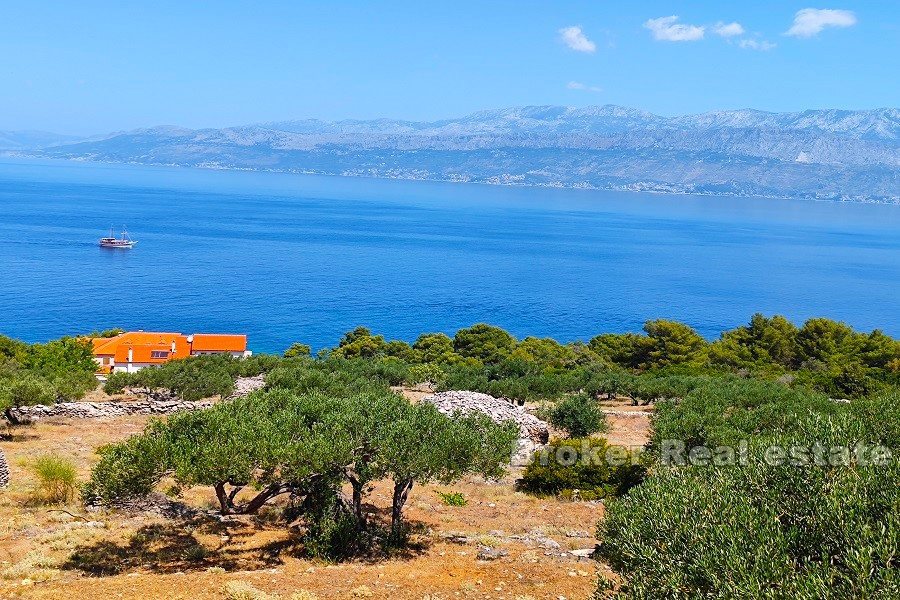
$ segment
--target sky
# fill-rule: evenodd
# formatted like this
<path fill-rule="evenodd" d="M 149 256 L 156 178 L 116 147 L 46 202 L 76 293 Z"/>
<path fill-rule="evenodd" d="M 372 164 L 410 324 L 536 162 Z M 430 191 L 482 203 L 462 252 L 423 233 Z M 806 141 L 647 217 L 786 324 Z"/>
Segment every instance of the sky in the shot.
<path fill-rule="evenodd" d="M 568 0 L 340 1 L 174 2 L 5 0 L 0 11 L 0 130 L 41 130 L 82 135 L 161 125 L 216 127 L 301 118 L 392 118 L 430 120 L 458 116 L 485 109 L 544 104 L 577 106 L 619 104 L 667 116 L 744 107 L 783 112 L 817 108 L 861 109 L 900 106 L 900 2 L 890 0 L 817 2 L 761 1 L 752 2 Z"/>

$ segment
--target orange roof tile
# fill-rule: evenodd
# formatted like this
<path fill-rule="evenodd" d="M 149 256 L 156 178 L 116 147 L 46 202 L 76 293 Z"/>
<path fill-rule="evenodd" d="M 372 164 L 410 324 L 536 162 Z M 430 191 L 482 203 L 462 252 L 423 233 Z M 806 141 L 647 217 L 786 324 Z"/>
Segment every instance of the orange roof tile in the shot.
<path fill-rule="evenodd" d="M 160 364 L 176 358 L 184 358 L 190 355 L 186 351 L 171 353 L 171 346 L 156 344 L 151 345 L 122 345 L 117 348 L 115 359 L 117 364 L 129 362 L 128 357 L 129 349 L 131 352 L 131 363 L 141 363 Z M 153 353 L 157 353 L 156 357 Z"/>
<path fill-rule="evenodd" d="M 247 344 L 247 340 L 246 335 L 212 334 L 194 334 L 191 346 L 191 351 L 224 352 L 242 352 L 246 350 Z"/>
<path fill-rule="evenodd" d="M 124 334 L 110 338 L 92 338 L 91 342 L 93 346 L 93 351 L 95 355 L 111 355 L 115 353 L 115 348 L 119 340 Z"/>
<path fill-rule="evenodd" d="M 95 338 L 91 340 L 94 356 L 114 356 L 117 363 L 128 363 L 128 351 L 132 353 L 132 362 L 159 364 L 171 359 L 189 357 L 193 351 L 204 352 L 242 352 L 246 350 L 247 340 L 245 335 L 210 334 L 196 334 L 190 338 L 180 333 L 164 332 L 127 332 L 111 338 Z M 153 352 L 159 354 L 154 357 Z M 162 353 L 167 353 L 164 357 Z"/>
<path fill-rule="evenodd" d="M 147 332 L 139 331 L 137 332 L 127 332 L 111 338 L 96 338 L 91 341 L 94 347 L 94 353 L 100 355 L 111 355 L 115 353 L 118 346 L 124 344 L 136 345 L 157 344 L 170 344 L 174 341 L 179 344 L 183 343 L 186 344 L 186 338 L 182 333 L 162 332 Z"/>

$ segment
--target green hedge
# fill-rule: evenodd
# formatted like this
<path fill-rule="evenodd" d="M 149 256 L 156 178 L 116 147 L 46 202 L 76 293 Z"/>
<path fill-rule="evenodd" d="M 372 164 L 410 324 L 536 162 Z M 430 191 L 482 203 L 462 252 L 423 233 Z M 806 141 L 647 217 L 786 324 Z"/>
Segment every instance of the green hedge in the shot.
<path fill-rule="evenodd" d="M 583 500 L 591 500 L 621 495 L 639 483 L 643 478 L 645 471 L 640 458 L 627 449 L 620 447 L 610 447 L 605 440 L 594 438 L 571 438 L 552 441 L 547 447 L 535 453 L 516 485 L 518 490 L 537 496 L 558 496 L 568 498 L 578 497 Z"/>

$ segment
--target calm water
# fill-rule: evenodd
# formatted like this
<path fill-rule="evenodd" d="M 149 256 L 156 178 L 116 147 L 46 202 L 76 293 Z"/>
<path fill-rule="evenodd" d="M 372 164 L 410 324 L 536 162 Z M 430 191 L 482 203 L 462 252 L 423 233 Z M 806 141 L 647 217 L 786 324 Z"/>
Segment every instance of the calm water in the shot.
<path fill-rule="evenodd" d="M 486 320 L 520 335 L 552 336 L 562 340 L 585 339 L 601 331 L 638 331 L 645 320 L 660 317 L 683 320 L 708 337 L 747 321 L 753 312 L 781 313 L 799 322 L 811 316 L 830 316 L 866 330 L 878 327 L 900 337 L 900 207 L 751 199 L 626 194 L 234 172 L 6 160 L 0 164 L 0 333 L 32 341 L 115 326 L 129 329 L 246 332 L 255 351 L 280 351 L 297 339 L 318 347 L 335 344 L 344 331 L 363 323 L 391 338 L 411 340 L 422 331 L 448 331 Z M 131 251 L 100 250 L 95 241 L 110 227 L 125 224 L 139 244 Z"/>

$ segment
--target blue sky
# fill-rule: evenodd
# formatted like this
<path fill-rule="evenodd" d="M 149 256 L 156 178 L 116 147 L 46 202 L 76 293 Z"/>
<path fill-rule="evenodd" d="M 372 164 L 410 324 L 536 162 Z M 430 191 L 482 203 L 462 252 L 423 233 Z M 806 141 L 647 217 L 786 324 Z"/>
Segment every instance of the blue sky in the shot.
<path fill-rule="evenodd" d="M 489 108 L 543 104 L 621 104 L 668 115 L 747 107 L 778 111 L 812 108 L 869 108 L 900 105 L 900 1 L 818 3 L 781 1 L 732 3 L 719 1 L 497 1 L 213 2 L 54 2 L 6 0 L 0 14 L 0 129 L 35 129 L 84 134 L 163 124 L 208 127 L 308 117 L 437 119 Z"/>

